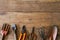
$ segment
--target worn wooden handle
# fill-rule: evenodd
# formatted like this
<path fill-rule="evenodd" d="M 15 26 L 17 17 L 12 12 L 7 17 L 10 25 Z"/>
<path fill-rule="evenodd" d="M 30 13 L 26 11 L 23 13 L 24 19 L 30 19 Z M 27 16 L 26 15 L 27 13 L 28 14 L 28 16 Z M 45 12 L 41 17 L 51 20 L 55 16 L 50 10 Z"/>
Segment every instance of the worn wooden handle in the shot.
<path fill-rule="evenodd" d="M 5 36 L 3 34 L 2 39 L 3 40 L 4 40 Z"/>

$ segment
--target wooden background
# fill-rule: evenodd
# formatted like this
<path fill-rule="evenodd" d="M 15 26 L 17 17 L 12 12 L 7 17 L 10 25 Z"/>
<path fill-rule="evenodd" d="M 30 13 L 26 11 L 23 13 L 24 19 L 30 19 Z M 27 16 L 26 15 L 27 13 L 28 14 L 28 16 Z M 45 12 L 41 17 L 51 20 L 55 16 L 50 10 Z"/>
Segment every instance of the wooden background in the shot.
<path fill-rule="evenodd" d="M 11 24 L 15 23 L 21 25 L 19 26 L 24 25 L 26 25 L 30 27 L 31 26 L 35 26 L 39 27 L 40 25 L 45 26 L 53 25 L 55 25 L 53 24 L 60 25 L 60 13 L 56 13 L 55 11 L 55 13 L 51 12 L 52 13 L 48 12 L 29 12 L 31 13 L 25 12 L 2 12 L 0 15 L 0 24 L 7 23 Z"/>
<path fill-rule="evenodd" d="M 0 0 L 0 11 L 9 11 L 9 12 L 13 11 L 14 13 L 14 11 L 19 12 L 24 11 L 22 12 L 26 12 L 29 11 L 27 12 L 35 11 L 33 12 L 40 11 L 45 11 L 49 12 L 47 11 L 51 12 L 49 11 L 54 12 L 60 12 L 60 0 Z"/>
<path fill-rule="evenodd" d="M 21 27 L 24 25 L 26 25 L 27 30 L 30 32 L 31 32 L 31 28 L 34 26 L 37 28 L 44 26 L 44 27 L 49 28 L 46 26 L 56 25 L 60 26 L 60 13 L 56 12 L 58 13 L 54 12 L 55 13 L 51 12 L 2 12 L 0 15 L 0 26 L 1 28 L 3 23 L 7 23 L 11 25 L 12 24 L 17 24 L 18 25 L 18 29 L 20 32 Z M 14 34 L 12 30 L 6 39 L 6 40 L 10 39 L 8 40 L 14 40 Z M 60 27 L 59 26 L 59 28 L 60 28 Z M 59 34 L 60 34 L 60 33 L 59 32 Z"/>
<path fill-rule="evenodd" d="M 20 30 L 23 25 L 26 25 L 28 31 L 29 30 L 30 31 L 32 27 L 35 26 L 36 28 L 39 28 L 39 27 L 44 26 L 44 27 L 48 28 L 49 26 L 51 26 L 51 25 L 57 25 L 60 26 L 60 0 L 17 0 L 17 1 L 16 0 L 0 0 L 0 32 L 3 24 L 3 23 L 7 23 L 11 25 L 11 24 L 17 24 L 19 29 L 18 29 L 20 31 Z M 6 40 L 14 40 L 14 33 L 11 28 L 10 34 L 8 35 L 8 37 L 6 37 Z M 0 40 L 1 40 L 1 36 L 0 36 Z M 60 27 L 59 28 L 60 28 Z M 1 35 L 1 34 L 0 34 Z M 59 37 L 60 38 L 60 37 Z M 59 39 L 58 40 L 59 40 Z"/>

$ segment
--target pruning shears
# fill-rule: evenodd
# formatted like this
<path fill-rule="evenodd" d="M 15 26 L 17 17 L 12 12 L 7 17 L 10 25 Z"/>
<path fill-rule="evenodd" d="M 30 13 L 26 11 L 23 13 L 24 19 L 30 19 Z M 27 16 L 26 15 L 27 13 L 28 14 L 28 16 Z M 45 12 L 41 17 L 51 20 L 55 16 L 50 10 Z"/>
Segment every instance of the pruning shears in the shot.
<path fill-rule="evenodd" d="M 22 28 L 22 31 L 21 32 L 18 40 L 26 40 L 27 32 L 26 31 L 26 27 L 25 24 Z"/>

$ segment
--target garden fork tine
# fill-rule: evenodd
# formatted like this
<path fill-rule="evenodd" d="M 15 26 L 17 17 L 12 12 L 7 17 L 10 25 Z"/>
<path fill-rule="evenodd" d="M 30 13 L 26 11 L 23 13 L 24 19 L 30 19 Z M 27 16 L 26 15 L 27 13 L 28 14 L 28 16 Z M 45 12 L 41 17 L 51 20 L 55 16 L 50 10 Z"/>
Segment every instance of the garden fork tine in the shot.
<path fill-rule="evenodd" d="M 5 28 L 5 24 L 3 24 L 2 29 L 3 31 Z"/>

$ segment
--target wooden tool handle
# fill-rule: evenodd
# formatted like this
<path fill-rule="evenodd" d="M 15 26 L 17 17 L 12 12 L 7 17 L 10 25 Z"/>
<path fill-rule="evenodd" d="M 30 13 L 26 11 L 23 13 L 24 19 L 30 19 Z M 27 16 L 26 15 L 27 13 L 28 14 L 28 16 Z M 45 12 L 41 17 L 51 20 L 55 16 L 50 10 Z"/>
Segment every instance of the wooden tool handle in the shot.
<path fill-rule="evenodd" d="M 4 40 L 5 36 L 3 34 L 2 39 L 3 40 Z"/>

